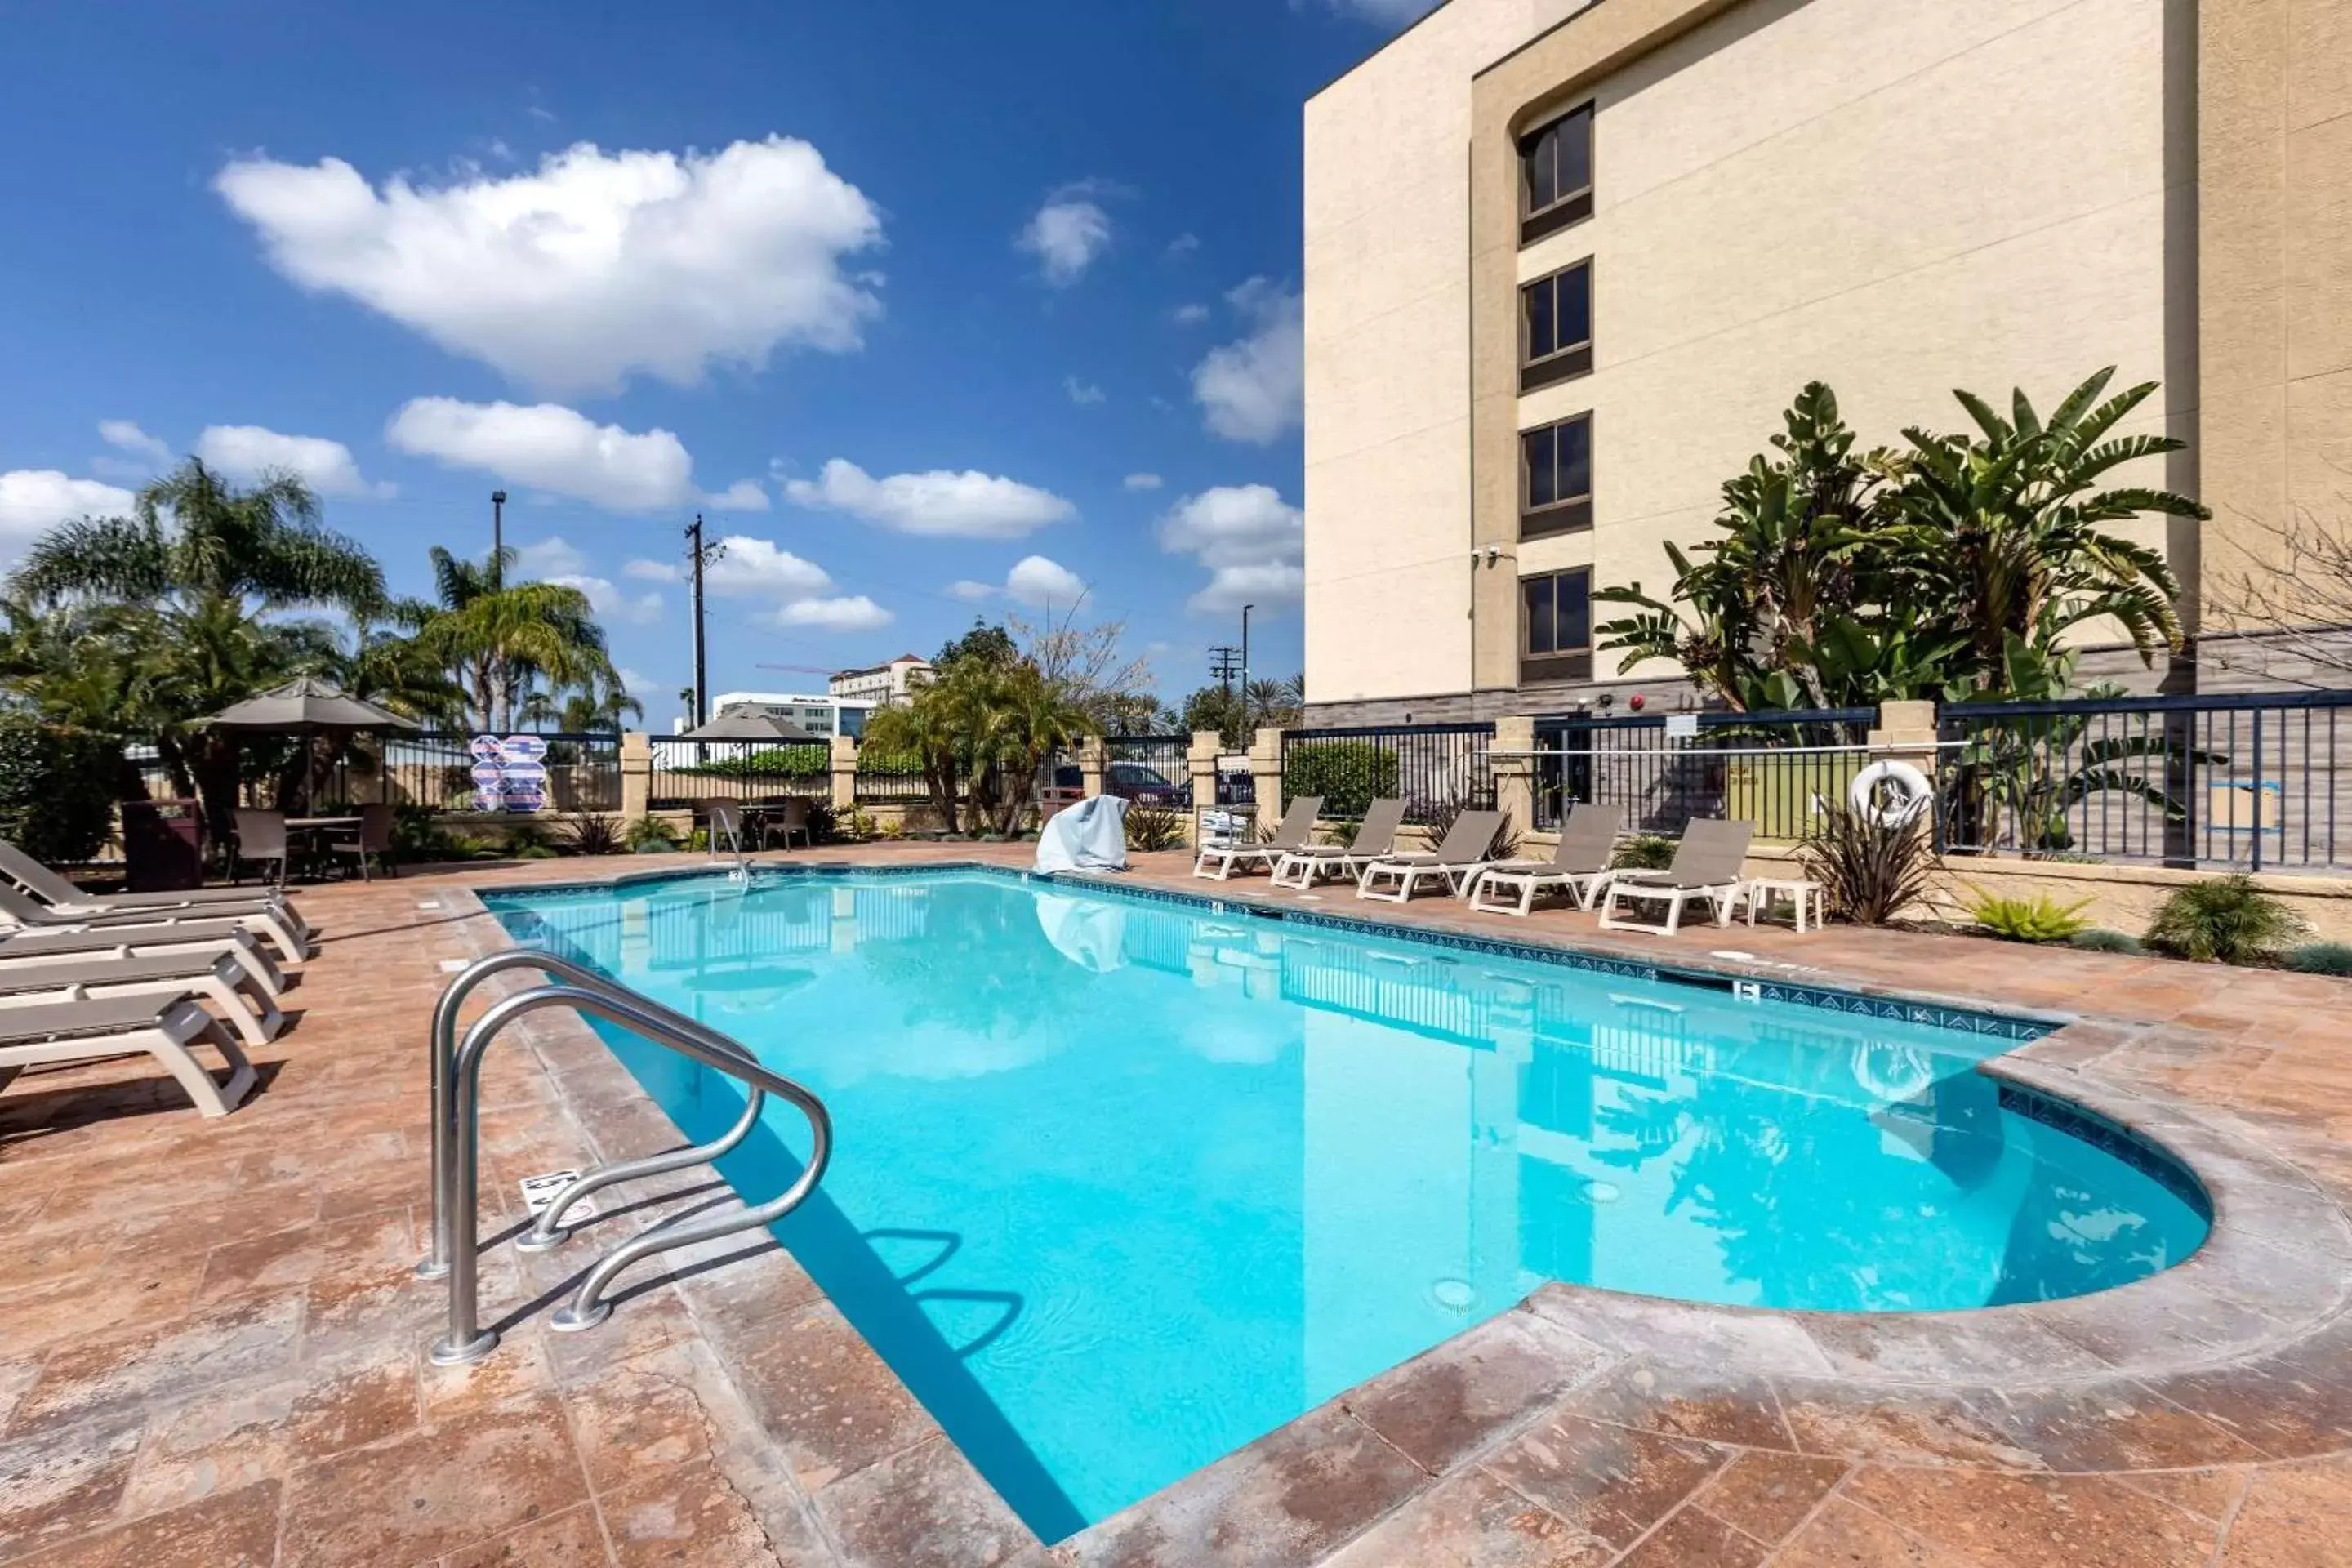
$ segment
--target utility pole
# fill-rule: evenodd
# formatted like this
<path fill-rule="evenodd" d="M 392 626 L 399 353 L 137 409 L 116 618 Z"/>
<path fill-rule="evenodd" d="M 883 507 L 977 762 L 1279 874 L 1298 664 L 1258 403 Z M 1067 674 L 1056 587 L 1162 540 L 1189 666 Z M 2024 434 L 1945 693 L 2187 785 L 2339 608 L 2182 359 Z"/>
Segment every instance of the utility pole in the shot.
<path fill-rule="evenodd" d="M 703 538 L 704 522 L 699 512 L 686 531 L 690 560 L 693 666 L 692 700 L 689 729 L 698 727 L 706 721 L 708 695 L 704 574 L 707 562 L 724 553 L 724 545 L 704 545 Z"/>
<path fill-rule="evenodd" d="M 490 497 L 493 508 L 493 544 L 490 574 L 492 591 L 496 592 L 503 588 L 502 509 L 508 496 L 503 489 L 493 490 Z"/>
<path fill-rule="evenodd" d="M 1230 645 L 1215 645 L 1209 649 L 1211 660 L 1210 672 L 1213 678 L 1220 679 L 1226 694 L 1230 697 L 1234 678 L 1242 668 L 1241 654 L 1239 649 Z"/>
<path fill-rule="evenodd" d="M 1250 660 L 1249 656 L 1250 634 L 1250 618 L 1255 605 L 1245 604 L 1242 608 L 1241 677 L 1245 700 L 1249 683 Z"/>

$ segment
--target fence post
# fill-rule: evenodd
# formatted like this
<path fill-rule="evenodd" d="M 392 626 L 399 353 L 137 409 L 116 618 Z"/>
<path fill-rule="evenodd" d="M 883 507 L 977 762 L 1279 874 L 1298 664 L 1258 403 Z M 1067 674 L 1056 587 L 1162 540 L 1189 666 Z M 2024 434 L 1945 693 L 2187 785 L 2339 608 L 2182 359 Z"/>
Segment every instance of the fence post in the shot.
<path fill-rule="evenodd" d="M 1939 752 L 1936 744 L 1939 737 L 1937 703 L 1929 700 L 1906 700 L 1881 703 L 1877 726 L 1867 731 L 1866 742 L 1873 750 L 1866 761 L 1885 760 L 1908 763 L 1925 774 L 1933 789 L 1939 788 Z M 1936 849 L 1937 810 L 1931 798 L 1930 807 L 1916 819 L 1913 832 L 1927 839 L 1931 857 Z"/>
<path fill-rule="evenodd" d="M 1078 764 L 1082 777 L 1082 794 L 1090 799 L 1100 795 L 1105 792 L 1105 775 L 1107 764 L 1107 747 L 1105 740 L 1100 735 L 1087 735 L 1080 738 L 1077 749 Z"/>
<path fill-rule="evenodd" d="M 1215 731 L 1197 731 L 1192 732 L 1187 764 L 1192 807 L 1191 823 L 1194 844 L 1200 843 L 1202 837 L 1200 830 L 1202 814 L 1219 807 L 1217 762 L 1222 747 L 1222 736 Z"/>
<path fill-rule="evenodd" d="M 1536 830 L 1536 758 L 1532 755 L 1535 746 L 1535 727 L 1532 716 L 1497 717 L 1488 755 L 1497 809 L 1503 812 L 1511 830 L 1522 835 Z"/>
<path fill-rule="evenodd" d="M 831 738 L 830 757 L 831 802 L 837 812 L 847 813 L 855 809 L 856 803 L 856 784 L 861 742 L 856 737 L 837 734 Z"/>
<path fill-rule="evenodd" d="M 649 814 L 652 778 L 652 757 L 649 736 L 643 732 L 625 731 L 620 741 L 621 813 L 625 821 L 634 821 Z"/>
<path fill-rule="evenodd" d="M 1263 728 L 1255 731 L 1250 753 L 1250 770 L 1253 775 L 1257 823 L 1261 837 L 1271 832 L 1287 806 L 1282 792 L 1282 730 Z"/>

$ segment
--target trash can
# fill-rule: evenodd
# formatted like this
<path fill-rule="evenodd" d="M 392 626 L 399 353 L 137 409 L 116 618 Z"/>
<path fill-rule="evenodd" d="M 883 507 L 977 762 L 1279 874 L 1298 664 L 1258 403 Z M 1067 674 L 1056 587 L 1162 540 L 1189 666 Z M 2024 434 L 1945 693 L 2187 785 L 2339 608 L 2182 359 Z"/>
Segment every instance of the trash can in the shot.
<path fill-rule="evenodd" d="M 184 890 L 203 886 L 203 818 L 200 802 L 192 798 L 124 802 L 121 810 L 127 889 L 133 892 Z"/>

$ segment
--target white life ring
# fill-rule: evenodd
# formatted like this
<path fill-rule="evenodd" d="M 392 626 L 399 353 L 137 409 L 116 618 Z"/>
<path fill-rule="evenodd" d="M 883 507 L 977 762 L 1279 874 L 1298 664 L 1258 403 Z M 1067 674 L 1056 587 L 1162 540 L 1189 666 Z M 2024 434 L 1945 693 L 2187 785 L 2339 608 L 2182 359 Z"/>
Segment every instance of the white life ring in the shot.
<path fill-rule="evenodd" d="M 1854 776 L 1848 799 L 1853 812 L 1876 826 L 1891 827 L 1903 826 L 1916 819 L 1929 805 L 1933 793 L 1932 784 L 1921 771 L 1907 763 L 1883 759 L 1865 767 Z M 1885 786 L 1893 799 L 1881 805 L 1878 796 L 1881 785 Z"/>

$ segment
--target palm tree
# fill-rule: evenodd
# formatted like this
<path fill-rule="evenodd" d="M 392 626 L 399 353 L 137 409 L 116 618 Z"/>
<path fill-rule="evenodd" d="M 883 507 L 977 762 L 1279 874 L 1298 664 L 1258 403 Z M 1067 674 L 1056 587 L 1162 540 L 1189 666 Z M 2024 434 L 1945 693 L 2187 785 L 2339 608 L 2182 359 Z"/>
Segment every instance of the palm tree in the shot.
<path fill-rule="evenodd" d="M 579 689 L 608 698 L 621 689 L 604 636 L 586 595 L 575 587 L 546 582 L 507 583 L 506 573 L 517 552 L 506 549 L 478 563 L 436 546 L 430 553 L 437 601 L 419 612 L 417 640 L 436 656 L 467 694 L 467 721 L 478 729 L 509 729 L 541 679 L 555 693 Z"/>

